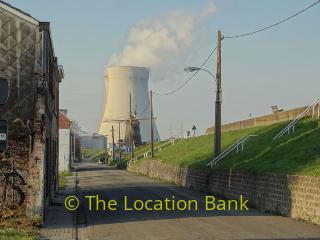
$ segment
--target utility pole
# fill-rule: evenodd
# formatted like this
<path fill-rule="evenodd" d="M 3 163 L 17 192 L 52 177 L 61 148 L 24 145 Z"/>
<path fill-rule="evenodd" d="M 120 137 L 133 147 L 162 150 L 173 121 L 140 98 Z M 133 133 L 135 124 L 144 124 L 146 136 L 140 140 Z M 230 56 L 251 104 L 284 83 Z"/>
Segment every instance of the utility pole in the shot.
<path fill-rule="evenodd" d="M 135 157 L 134 156 L 134 148 L 133 150 L 134 146 L 133 133 L 133 128 L 132 124 L 133 126 L 132 116 L 133 118 L 132 113 L 132 105 L 131 107 L 132 103 L 131 94 L 130 92 L 130 98 L 129 102 L 130 106 L 129 109 L 130 109 L 129 114 L 129 118 L 130 124 L 129 122 L 130 126 L 129 143 L 131 151 L 131 158 Z"/>
<path fill-rule="evenodd" d="M 173 128 L 171 124 L 169 130 L 170 134 L 170 138 L 173 138 Z"/>
<path fill-rule="evenodd" d="M 114 152 L 115 148 L 114 135 L 114 127 L 112 124 L 112 131 L 111 129 L 112 133 L 112 159 L 115 160 L 115 150 Z"/>
<path fill-rule="evenodd" d="M 221 32 L 219 29 L 217 39 L 217 57 L 216 78 L 216 82 L 217 86 L 216 92 L 215 113 L 215 123 L 214 142 L 214 153 L 215 157 L 219 156 L 221 153 L 221 107 L 222 99 L 221 78 Z"/>
<path fill-rule="evenodd" d="M 121 123 L 119 120 L 118 127 L 119 127 L 118 132 L 118 141 L 119 155 L 119 159 L 120 157 L 119 161 L 121 161 L 121 150 L 122 152 L 121 146 L 120 131 Z"/>
<path fill-rule="evenodd" d="M 184 137 L 184 127 L 182 122 L 181 125 L 181 129 L 180 127 L 181 133 L 181 139 L 185 138 Z"/>
<path fill-rule="evenodd" d="M 153 118 L 153 94 L 151 89 L 150 92 L 150 124 L 151 140 L 151 158 L 154 158 L 154 135 Z"/>

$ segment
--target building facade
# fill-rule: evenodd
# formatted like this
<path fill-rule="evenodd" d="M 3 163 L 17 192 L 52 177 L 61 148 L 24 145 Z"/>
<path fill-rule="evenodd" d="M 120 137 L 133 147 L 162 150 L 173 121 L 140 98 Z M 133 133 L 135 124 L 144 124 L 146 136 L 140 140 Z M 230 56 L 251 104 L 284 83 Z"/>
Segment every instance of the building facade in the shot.
<path fill-rule="evenodd" d="M 49 22 L 41 22 L 30 15 L 0 0 L 0 78 L 6 80 L 9 84 L 9 93 L 7 101 L 0 109 L 0 119 L 6 120 L 8 129 L 8 148 L 1 159 L 0 172 L 13 171 L 5 167 L 13 164 L 14 170 L 23 177 L 26 185 L 18 186 L 22 191 L 25 197 L 20 194 L 23 201 L 18 204 L 14 211 L 23 211 L 29 216 L 44 216 L 46 207 L 50 204 L 57 186 L 58 162 L 58 143 L 59 85 L 63 77 L 63 69 L 59 64 L 54 52 Z M 7 203 L 3 203 L 0 207 L 5 208 Z"/>
<path fill-rule="evenodd" d="M 70 126 L 71 128 L 71 122 L 65 114 L 66 113 L 60 112 L 59 115 L 59 168 L 58 166 L 59 172 L 70 171 L 71 165 L 71 131 Z"/>

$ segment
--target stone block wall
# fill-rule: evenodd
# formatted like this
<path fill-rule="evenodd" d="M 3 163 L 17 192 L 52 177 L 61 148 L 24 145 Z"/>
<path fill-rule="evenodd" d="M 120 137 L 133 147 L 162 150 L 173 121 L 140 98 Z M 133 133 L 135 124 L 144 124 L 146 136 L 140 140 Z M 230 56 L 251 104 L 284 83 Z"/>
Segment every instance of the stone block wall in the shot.
<path fill-rule="evenodd" d="M 192 169 L 185 167 L 172 166 L 157 160 L 145 160 L 128 167 L 128 171 L 134 172 L 164 181 L 173 183 L 177 185 L 194 189 L 200 191 L 207 191 L 218 197 L 223 197 L 229 199 L 233 198 L 238 199 L 241 193 L 244 198 L 249 200 L 249 205 L 260 210 L 294 218 L 320 225 L 320 177 L 301 176 L 269 173 L 267 174 L 255 174 L 236 172 L 231 173 L 228 171 L 212 171 L 208 169 Z"/>
<path fill-rule="evenodd" d="M 320 224 L 320 177 L 298 176 L 294 175 L 276 174 L 271 173 L 265 174 L 253 174 L 236 172 L 231 174 L 228 172 L 215 171 L 210 174 L 209 181 L 209 191 L 214 194 L 229 198 L 238 198 L 241 193 L 249 201 L 250 205 L 264 211 L 269 211 L 273 213 L 294 218 L 299 219 L 318 224 Z"/>
<path fill-rule="evenodd" d="M 200 191 L 207 191 L 207 177 L 210 171 L 211 170 L 197 169 L 191 169 L 186 167 L 182 167 L 172 166 L 162 162 L 158 160 L 145 160 L 140 163 L 131 165 L 128 167 L 128 171 L 129 171 L 144 175 L 149 177 L 176 184 L 177 185 L 194 189 Z"/>

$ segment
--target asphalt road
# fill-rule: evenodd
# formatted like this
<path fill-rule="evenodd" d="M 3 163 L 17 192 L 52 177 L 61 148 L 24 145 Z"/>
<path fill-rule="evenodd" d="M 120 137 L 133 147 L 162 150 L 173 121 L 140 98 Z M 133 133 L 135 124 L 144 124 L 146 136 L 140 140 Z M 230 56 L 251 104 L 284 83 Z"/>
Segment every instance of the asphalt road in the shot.
<path fill-rule="evenodd" d="M 79 239 L 141 240 L 202 239 L 280 239 L 284 240 L 295 239 L 320 239 L 320 227 L 281 216 L 274 216 L 259 212 L 255 210 L 243 211 L 204 211 L 205 194 L 161 182 L 125 171 L 112 168 L 107 168 L 91 162 L 82 162 L 78 168 L 78 175 L 83 213 L 80 217 L 82 224 L 79 228 Z M 125 195 L 129 200 L 128 206 L 132 206 L 133 200 L 162 200 L 166 198 L 178 200 L 182 199 L 186 200 L 194 199 L 199 202 L 199 211 L 125 211 L 123 199 Z M 105 205 L 107 210 L 103 210 L 103 203 L 98 204 L 100 211 L 96 211 L 95 199 L 92 197 L 92 211 L 89 210 L 89 199 L 83 196 L 96 196 L 97 194 L 100 199 L 107 200 L 114 199 L 117 203 L 117 211 L 108 210 L 108 204 Z M 111 209 L 116 206 L 110 204 Z"/>

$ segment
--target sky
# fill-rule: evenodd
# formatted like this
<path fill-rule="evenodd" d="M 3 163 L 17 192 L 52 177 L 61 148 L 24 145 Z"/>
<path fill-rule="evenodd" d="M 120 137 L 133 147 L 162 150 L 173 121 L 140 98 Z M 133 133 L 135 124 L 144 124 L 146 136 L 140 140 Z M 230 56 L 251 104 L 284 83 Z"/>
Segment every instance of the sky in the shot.
<path fill-rule="evenodd" d="M 150 77 L 149 88 L 158 93 L 165 93 L 180 86 L 191 75 L 182 71 L 186 65 L 199 66 L 216 45 L 217 31 L 221 30 L 224 36 L 249 32 L 276 22 L 298 11 L 316 0 L 276 0 L 260 1 L 244 0 L 240 1 L 232 0 L 164 0 L 160 1 L 136 0 L 75 1 L 49 0 L 6 0 L 12 5 L 21 9 L 41 21 L 50 21 L 55 53 L 60 64 L 64 65 L 65 77 L 60 86 L 60 108 L 68 109 L 68 115 L 80 125 L 86 132 L 97 132 L 104 104 L 104 77 L 106 65 L 116 58 L 120 64 L 125 49 L 133 44 L 137 53 L 155 45 L 150 43 L 144 48 L 145 42 L 139 38 L 133 39 L 138 28 L 138 34 L 157 25 L 159 30 L 167 27 L 166 22 L 171 13 L 181 13 L 180 17 L 175 19 L 173 33 L 176 38 L 165 38 L 171 40 L 172 48 L 163 40 L 156 44 L 166 43 L 165 50 L 157 45 L 156 58 L 152 63 L 153 70 Z M 283 24 L 269 30 L 247 37 L 236 39 L 225 39 L 222 43 L 222 122 L 227 123 L 261 115 L 272 113 L 270 105 L 278 105 L 282 108 L 287 109 L 308 105 L 319 97 L 320 65 L 320 33 L 319 29 L 320 15 L 320 3 L 317 6 Z M 191 129 L 196 124 L 198 134 L 203 134 L 206 128 L 214 125 L 215 82 L 207 72 L 201 72 L 182 89 L 169 96 L 156 96 L 153 101 L 156 121 L 161 137 L 165 138 L 172 134 L 178 135 Z M 216 54 L 204 65 L 207 70 L 216 73 Z M 183 37 L 179 38 L 180 31 L 185 30 Z"/>

